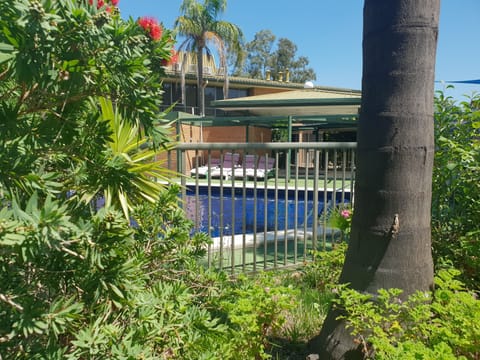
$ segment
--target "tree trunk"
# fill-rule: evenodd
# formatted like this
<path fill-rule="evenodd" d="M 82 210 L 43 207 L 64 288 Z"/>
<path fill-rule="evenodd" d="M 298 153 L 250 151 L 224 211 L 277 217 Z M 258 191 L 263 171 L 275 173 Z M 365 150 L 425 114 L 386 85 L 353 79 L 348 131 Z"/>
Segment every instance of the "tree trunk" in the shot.
<path fill-rule="evenodd" d="M 355 205 L 350 242 L 340 282 L 349 283 L 353 289 L 373 294 L 380 288 L 402 288 L 405 297 L 418 290 L 429 290 L 433 283 L 433 264 L 431 252 L 430 210 L 431 204 L 431 185 L 434 149 L 433 129 L 434 75 L 440 0 L 364 0 L 362 103 L 358 131 L 357 181 L 355 187 Z M 320 359 L 347 359 L 364 358 L 341 321 L 336 321 L 337 313 L 331 309 L 320 334 L 311 341 L 312 352 L 320 353 Z"/>
<path fill-rule="evenodd" d="M 204 88 L 205 90 L 203 75 L 203 51 L 204 47 L 200 46 L 199 45 L 197 52 L 197 82 L 198 102 L 199 106 L 200 116 L 204 116 L 205 114 L 205 97 L 204 92 L 205 94 Z"/>

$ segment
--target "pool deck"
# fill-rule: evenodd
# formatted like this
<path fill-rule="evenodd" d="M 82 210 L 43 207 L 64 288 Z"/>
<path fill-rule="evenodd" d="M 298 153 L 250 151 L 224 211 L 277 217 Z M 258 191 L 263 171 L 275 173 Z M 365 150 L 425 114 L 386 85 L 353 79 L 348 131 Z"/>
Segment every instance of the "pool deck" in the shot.
<path fill-rule="evenodd" d="M 233 249 L 252 248 L 265 243 L 275 242 L 294 241 L 295 239 L 300 242 L 313 239 L 313 229 L 309 227 L 306 231 L 303 229 L 295 229 L 261 232 L 254 234 L 247 234 L 225 235 L 221 237 L 213 237 L 210 246 L 211 250 L 228 249 L 232 249 L 233 244 Z M 341 232 L 337 229 L 325 227 L 325 232 L 327 236 L 339 236 Z M 317 227 L 317 240 L 320 240 L 324 234 L 324 229 L 321 225 Z"/>

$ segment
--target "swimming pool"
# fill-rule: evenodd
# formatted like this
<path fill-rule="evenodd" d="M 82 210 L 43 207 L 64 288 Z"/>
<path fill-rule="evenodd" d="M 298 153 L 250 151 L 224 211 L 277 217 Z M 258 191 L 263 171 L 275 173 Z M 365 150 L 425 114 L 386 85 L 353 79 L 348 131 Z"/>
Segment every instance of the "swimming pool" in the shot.
<path fill-rule="evenodd" d="M 189 218 L 195 222 L 195 231 L 209 233 L 209 216 L 211 217 L 210 224 L 210 236 L 215 237 L 227 235 L 256 233 L 266 231 L 291 229 L 296 228 L 311 227 L 313 223 L 314 207 L 314 191 L 294 190 L 255 189 L 239 189 L 228 187 L 212 187 L 209 202 L 208 188 L 200 186 L 197 195 L 193 188 L 187 191 L 184 207 Z M 317 215 L 321 215 L 325 207 L 324 202 L 324 192 L 317 192 Z M 332 192 L 327 192 L 327 209 L 332 203 Z M 336 203 L 340 201 L 341 194 L 336 193 Z"/>

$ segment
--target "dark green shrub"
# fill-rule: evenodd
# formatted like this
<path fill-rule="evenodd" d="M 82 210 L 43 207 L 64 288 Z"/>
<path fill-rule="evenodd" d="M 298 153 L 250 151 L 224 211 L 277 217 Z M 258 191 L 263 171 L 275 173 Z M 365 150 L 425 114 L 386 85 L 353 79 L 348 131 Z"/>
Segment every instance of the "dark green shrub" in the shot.
<path fill-rule="evenodd" d="M 68 0 L 5 0 L 0 2 L 0 162 L 0 358 L 5 359 L 85 359 L 232 358 L 228 326 L 215 317 L 206 300 L 220 288 L 208 282 L 195 261 L 203 254 L 207 239 L 203 236 L 190 236 L 191 224 L 177 206 L 177 188 L 162 190 L 155 178 L 164 173 L 158 161 L 143 163 L 169 144 L 170 127 L 158 111 L 161 99 L 162 60 L 170 59 L 172 46 L 171 32 L 164 28 L 161 39 L 152 39 L 133 19 L 123 20 L 115 11 L 108 13 L 104 7 L 91 6 L 88 1 Z M 96 201 L 104 198 L 106 206 L 98 211 Z M 131 226 L 127 214 L 134 218 L 137 226 Z M 144 146 L 153 142 L 158 146 Z"/>
<path fill-rule="evenodd" d="M 4 359 L 33 359 L 55 358 L 80 359 L 143 358 L 147 359 L 168 358 L 217 358 L 234 359 L 240 345 L 231 337 L 244 341 L 253 334 L 236 322 L 237 316 L 243 319 L 258 318 L 260 310 L 271 315 L 263 320 L 261 330 L 267 327 L 275 328 L 276 311 L 283 308 L 284 294 L 278 297 L 260 296 L 260 285 L 253 282 L 231 282 L 225 275 L 205 272 L 195 262 L 203 253 L 205 245 L 200 239 L 190 238 L 190 222 L 177 207 L 176 187 L 163 193 L 158 204 L 143 205 L 138 213 L 151 214 L 142 225 L 131 227 L 120 211 L 105 207 L 88 219 L 76 219 L 68 215 L 68 208 L 59 201 L 48 198 L 43 203 L 34 195 L 24 211 L 15 203 L 1 212 L 0 265 L 0 352 Z M 227 318 L 218 316 L 217 302 L 219 296 L 225 299 L 223 303 L 231 312 Z M 250 299 L 255 297 L 265 305 L 259 308 L 247 306 Z M 260 347 L 263 343 L 259 337 L 249 339 L 250 348 Z M 160 230 L 158 236 L 149 236 L 149 232 Z M 232 308 L 226 306 L 228 299 L 232 300 Z M 272 296 L 281 290 L 273 289 Z"/>
<path fill-rule="evenodd" d="M 435 126 L 436 142 L 435 163 L 433 177 L 432 220 L 432 234 L 435 258 L 438 265 L 443 261 L 451 261 L 456 268 L 462 271 L 463 278 L 467 285 L 478 289 L 480 282 L 480 231 L 478 226 L 480 217 L 480 94 L 475 95 L 458 104 L 451 98 L 441 93 L 436 97 Z"/>

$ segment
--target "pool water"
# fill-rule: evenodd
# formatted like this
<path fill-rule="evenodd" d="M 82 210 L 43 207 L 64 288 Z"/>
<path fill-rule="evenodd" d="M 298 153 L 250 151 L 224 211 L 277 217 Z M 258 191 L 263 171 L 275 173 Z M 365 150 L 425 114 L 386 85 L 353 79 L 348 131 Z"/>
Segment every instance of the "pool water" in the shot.
<path fill-rule="evenodd" d="M 275 200 L 275 191 L 260 189 L 247 189 L 244 198 L 242 189 L 234 189 L 233 194 L 231 188 L 212 188 L 211 195 L 211 204 L 209 209 L 208 193 L 206 187 L 201 187 L 197 197 L 193 191 L 188 191 L 185 201 L 185 208 L 188 218 L 199 221 L 194 230 L 208 233 L 209 224 L 208 219 L 211 215 L 210 236 L 215 237 L 236 234 L 246 234 L 267 231 L 311 227 L 313 223 L 313 211 L 314 203 L 312 191 L 298 190 L 296 202 L 294 191 L 288 191 L 287 196 L 284 190 L 277 190 L 277 200 Z M 318 215 L 320 216 L 324 209 L 324 192 L 318 192 Z M 327 207 L 331 206 L 331 193 L 328 193 Z"/>

